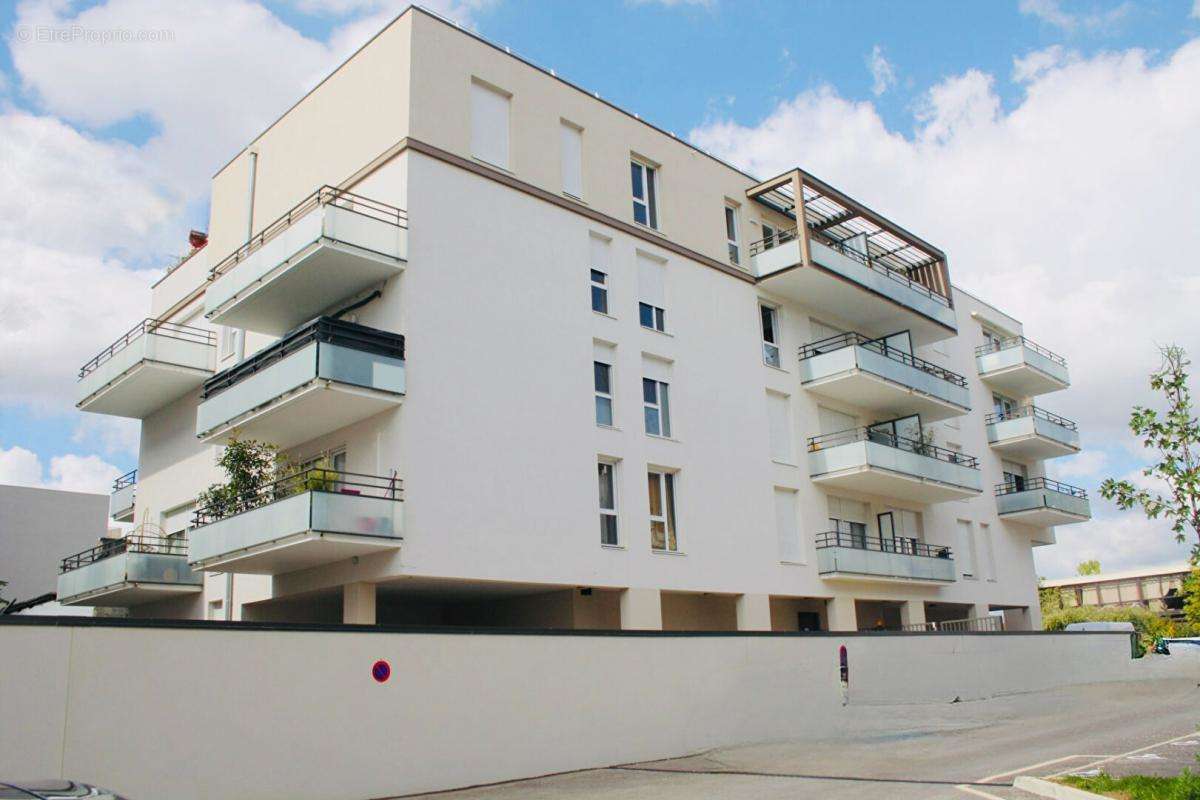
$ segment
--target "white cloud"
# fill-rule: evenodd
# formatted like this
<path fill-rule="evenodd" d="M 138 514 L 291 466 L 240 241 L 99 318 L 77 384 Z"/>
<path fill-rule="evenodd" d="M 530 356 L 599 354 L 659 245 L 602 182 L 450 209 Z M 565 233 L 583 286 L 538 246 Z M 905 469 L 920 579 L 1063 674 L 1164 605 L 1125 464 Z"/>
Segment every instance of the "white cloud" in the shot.
<path fill-rule="evenodd" d="M 128 454 L 137 455 L 140 435 L 140 421 L 97 414 L 82 414 L 70 440 L 81 447 L 98 447 L 104 454 Z"/>
<path fill-rule="evenodd" d="M 1097 479 L 1109 464 L 1108 454 L 1102 449 L 1087 449 L 1078 454 L 1064 458 L 1056 459 L 1048 463 L 1048 469 L 1055 478 L 1067 482 L 1077 481 L 1081 478 Z"/>
<path fill-rule="evenodd" d="M 877 44 L 873 47 L 871 54 L 865 59 L 873 80 L 872 91 L 877 98 L 883 94 L 896 83 L 896 77 L 894 67 L 885 57 L 881 46 Z"/>
<path fill-rule="evenodd" d="M 112 482 L 122 473 L 119 469 L 95 455 L 84 456 L 72 454 L 51 457 L 48 475 L 38 456 L 32 452 L 18 446 L 6 449 L 0 448 L 0 483 L 14 485 L 97 493 L 109 493 Z"/>
<path fill-rule="evenodd" d="M 1118 460 L 1144 456 L 1126 427 L 1132 404 L 1157 404 L 1145 378 L 1160 362 L 1156 345 L 1177 342 L 1200 360 L 1200 328 L 1192 323 L 1200 298 L 1200 277 L 1189 255 L 1200 250 L 1200 197 L 1193 185 L 1200 168 L 1200 97 L 1200 40 L 1192 40 L 1156 62 L 1138 50 L 1048 61 L 1025 73 L 1024 94 L 1010 111 L 1002 108 L 991 76 L 974 69 L 933 86 L 919 107 L 911 136 L 887 127 L 872 103 L 846 100 L 827 87 L 805 92 L 778 105 L 768 116 L 750 127 L 719 118 L 689 133 L 694 143 L 764 178 L 799 164 L 948 251 L 953 280 L 1023 321 L 1029 338 L 1067 356 L 1073 378 L 1071 390 L 1038 398 L 1038 404 L 1079 422 L 1085 447 L 1102 449 Z M 1109 546 L 1135 559 L 1125 536 L 1142 536 L 1137 514 L 1131 513 L 1063 530 L 1091 532 L 1098 552 Z M 1172 539 L 1166 525 L 1158 522 L 1152 543 Z"/>
<path fill-rule="evenodd" d="M 1015 82 L 1024 83 L 1037 78 L 1050 69 L 1060 66 L 1073 56 L 1060 45 L 1053 45 L 1044 49 L 1030 52 L 1023 57 L 1014 57 L 1013 62 L 1014 66 L 1012 78 Z"/>
<path fill-rule="evenodd" d="M 1148 520 L 1139 515 L 1101 509 L 1101 514 L 1089 522 L 1058 527 L 1055 532 L 1057 545 L 1034 548 L 1035 567 L 1039 576 L 1051 579 L 1074 576 L 1079 562 L 1092 559 L 1099 560 L 1105 572 L 1180 563 L 1188 560 L 1192 542 L 1176 543 L 1173 533 L 1158 521 Z"/>
<path fill-rule="evenodd" d="M 1132 3 L 1126 2 L 1104 11 L 1096 10 L 1078 13 L 1069 13 L 1062 8 L 1060 0 L 1020 0 L 1018 7 L 1021 13 L 1033 16 L 1050 25 L 1068 33 L 1080 31 L 1095 32 L 1103 32 L 1130 14 L 1133 9 Z"/>

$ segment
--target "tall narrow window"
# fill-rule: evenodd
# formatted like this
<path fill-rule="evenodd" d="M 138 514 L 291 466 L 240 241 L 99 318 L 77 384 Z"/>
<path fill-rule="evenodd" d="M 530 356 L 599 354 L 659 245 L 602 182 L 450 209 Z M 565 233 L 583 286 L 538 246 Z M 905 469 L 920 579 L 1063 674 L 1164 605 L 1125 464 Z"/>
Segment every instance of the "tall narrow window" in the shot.
<path fill-rule="evenodd" d="M 635 160 L 631 160 L 631 180 L 633 215 L 635 221 L 654 229 L 658 228 L 657 210 L 656 206 L 657 194 L 657 170 L 653 167 Z"/>
<path fill-rule="evenodd" d="M 776 309 L 760 303 L 760 311 L 762 338 L 763 356 L 764 363 L 774 367 L 781 367 L 778 327 L 778 313 Z"/>
<path fill-rule="evenodd" d="M 976 574 L 976 550 L 973 527 L 970 520 L 957 520 L 958 534 L 958 545 L 955 555 L 958 561 L 962 577 L 967 578 L 973 578 Z"/>
<path fill-rule="evenodd" d="M 582 129 L 563 119 L 560 126 L 561 151 L 562 188 L 564 193 L 575 198 L 583 198 L 582 175 Z"/>
<path fill-rule="evenodd" d="M 862 549 L 867 547 L 867 505 L 861 502 L 837 497 L 828 497 L 829 520 L 831 531 L 835 533 L 837 546 Z"/>
<path fill-rule="evenodd" d="M 674 474 L 650 470 L 648 476 L 651 545 L 654 550 L 673 552 L 678 552 L 678 542 L 676 526 Z"/>
<path fill-rule="evenodd" d="M 644 327 L 665 333 L 665 264 L 661 261 L 641 253 L 638 253 L 639 322 Z"/>
<path fill-rule="evenodd" d="M 612 463 L 600 461 L 598 466 L 599 511 L 601 544 L 613 546 L 618 545 L 618 537 L 615 484 L 615 467 Z"/>
<path fill-rule="evenodd" d="M 775 244 L 776 231 L 773 226 L 763 223 L 762 226 L 762 249 L 771 249 Z"/>
<path fill-rule="evenodd" d="M 477 80 L 471 80 L 471 153 L 477 159 L 505 169 L 509 169 L 510 94 Z"/>
<path fill-rule="evenodd" d="M 740 263 L 738 219 L 738 208 L 728 205 L 724 208 L 725 214 L 725 223 L 727 238 L 728 255 L 730 262 L 736 265 Z"/>
<path fill-rule="evenodd" d="M 608 299 L 607 274 L 597 269 L 591 269 L 590 273 L 591 281 L 591 299 L 593 311 L 606 314 L 608 313 Z"/>
<path fill-rule="evenodd" d="M 646 433 L 655 436 L 670 437 L 671 433 L 670 421 L 669 388 L 667 383 L 645 378 L 643 384 L 645 428 Z"/>
<path fill-rule="evenodd" d="M 609 427 L 613 426 L 613 405 L 611 381 L 611 365 L 596 361 L 594 361 L 595 415 L 597 424 Z"/>

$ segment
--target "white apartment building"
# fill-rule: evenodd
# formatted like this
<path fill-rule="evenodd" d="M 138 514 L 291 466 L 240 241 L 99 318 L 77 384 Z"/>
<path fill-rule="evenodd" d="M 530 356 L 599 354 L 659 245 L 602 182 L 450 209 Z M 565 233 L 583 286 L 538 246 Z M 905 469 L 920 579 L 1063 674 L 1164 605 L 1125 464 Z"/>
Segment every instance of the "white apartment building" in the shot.
<path fill-rule="evenodd" d="M 667 630 L 856 630 L 1002 615 L 1009 628 L 1040 627 L 1031 547 L 1054 543 L 1053 526 L 1089 518 L 1086 493 L 1044 478 L 1044 460 L 1079 451 L 1075 425 L 1033 405 L 1069 383 L 1065 360 L 1025 339 L 1022 324 L 952 285 L 944 252 L 799 167 L 766 180 L 751 176 L 431 13 L 405 11 L 214 175 L 208 241 L 153 286 L 148 319 L 81 370 L 79 408 L 143 420 L 133 505 L 118 501 L 138 527 L 123 548 L 78 559 L 60 577 L 59 594 L 68 604 L 129 606 L 133 615 L 244 620 Z M 196 507 L 198 493 L 224 476 L 215 464 L 223 443 L 232 435 L 276 444 L 299 465 L 323 457 L 326 470 L 263 489 L 259 500 L 230 515 Z"/>

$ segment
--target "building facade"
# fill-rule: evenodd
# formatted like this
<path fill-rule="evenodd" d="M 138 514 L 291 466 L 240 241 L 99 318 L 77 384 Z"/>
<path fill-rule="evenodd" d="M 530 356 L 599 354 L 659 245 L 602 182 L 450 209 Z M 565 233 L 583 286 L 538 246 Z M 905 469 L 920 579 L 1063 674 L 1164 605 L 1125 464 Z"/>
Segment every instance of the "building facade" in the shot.
<path fill-rule="evenodd" d="M 1159 567 L 1106 573 L 1043 581 L 1042 587 L 1056 591 L 1059 596 L 1059 607 L 1065 609 L 1077 607 L 1142 607 L 1169 618 L 1183 618 L 1183 597 L 1180 593 L 1182 586 L 1193 568 L 1186 562 Z"/>
<path fill-rule="evenodd" d="M 137 595 L 131 614 L 235 619 L 640 629 L 789 630 L 915 627 L 1002 614 L 1009 627 L 1039 626 L 1032 547 L 1054 542 L 1053 527 L 1089 518 L 1086 493 L 1044 478 L 1044 460 L 1079 449 L 1075 424 L 1035 407 L 1034 399 L 1070 384 L 1065 360 L 1024 338 L 1022 324 L 952 285 L 944 252 L 798 167 L 763 182 L 428 12 L 410 8 L 214 175 L 208 241 L 154 285 L 148 319 L 82 369 L 79 408 L 143 420 L 133 516 L 148 543 L 137 559 L 172 560 L 176 577 Z M 215 461 L 231 436 L 273 443 L 302 469 L 235 507 L 197 508 L 198 493 L 223 477 Z M 84 594 L 82 602 L 102 603 L 120 583 Z"/>

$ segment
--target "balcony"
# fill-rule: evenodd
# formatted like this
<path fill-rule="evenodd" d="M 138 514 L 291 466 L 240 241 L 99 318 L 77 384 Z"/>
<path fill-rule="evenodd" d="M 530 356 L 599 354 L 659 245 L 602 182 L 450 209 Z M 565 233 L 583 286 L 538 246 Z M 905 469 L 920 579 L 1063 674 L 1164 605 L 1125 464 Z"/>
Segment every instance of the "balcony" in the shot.
<path fill-rule="evenodd" d="M 988 440 L 992 448 L 1006 456 L 1021 460 L 1040 460 L 1079 453 L 1080 445 L 1077 423 L 1033 406 L 1024 406 L 1007 411 L 988 414 L 985 419 Z"/>
<path fill-rule="evenodd" d="M 912 538 L 886 539 L 835 531 L 821 533 L 816 536 L 816 551 L 819 576 L 825 580 L 913 583 L 922 584 L 945 584 L 954 582 L 957 577 L 952 553 L 949 547 L 928 544 Z"/>
<path fill-rule="evenodd" d="M 800 371 L 802 383 L 807 390 L 825 397 L 872 410 L 885 417 L 895 418 L 917 413 L 924 421 L 937 421 L 969 412 L 969 391 L 964 377 L 887 344 L 881 339 L 870 339 L 858 333 L 846 333 L 806 345 L 800 349 Z"/>
<path fill-rule="evenodd" d="M 197 570 L 275 575 L 400 548 L 403 525 L 402 483 L 396 479 L 315 468 L 296 473 L 262 488 L 251 498 L 232 506 L 209 506 L 197 511 L 191 537 L 188 561 Z"/>
<path fill-rule="evenodd" d="M 764 289 L 805 306 L 821 309 L 872 335 L 907 329 L 918 346 L 954 336 L 957 326 L 945 253 L 803 170 L 792 169 L 746 190 L 748 200 L 798 222 L 791 230 L 778 230 L 750 247 L 752 270 Z"/>
<path fill-rule="evenodd" d="M 1031 397 L 1064 389 L 1069 385 L 1069 372 L 1064 358 L 1022 337 L 1018 336 L 1001 340 L 998 344 L 989 344 L 976 348 L 976 358 L 979 375 L 986 384 L 1004 394 L 1018 398 Z"/>
<path fill-rule="evenodd" d="M 404 336 L 321 316 L 239 364 L 212 377 L 205 384 L 197 415 L 197 437 L 212 442 L 226 440 L 235 428 L 242 437 L 269 442 L 284 448 L 307 441 L 400 405 L 405 391 Z"/>
<path fill-rule="evenodd" d="M 202 575 L 191 570 L 187 562 L 187 540 L 181 537 L 133 535 L 122 539 L 105 540 L 100 545 L 63 559 L 57 586 L 57 600 L 64 605 L 87 606 L 130 606 L 200 592 L 202 587 Z"/>
<path fill-rule="evenodd" d="M 1091 518 L 1090 504 L 1085 490 L 1045 478 L 1035 478 L 1026 480 L 1000 484 L 995 487 L 998 513 L 1002 519 L 1038 527 L 1046 527 L 1084 522 Z"/>
<path fill-rule="evenodd" d="M 141 419 L 200 386 L 213 373 L 215 360 L 215 337 L 212 331 L 146 318 L 81 368 L 77 385 L 78 409 L 88 412 Z"/>
<path fill-rule="evenodd" d="M 205 315 L 215 323 L 278 336 L 400 273 L 407 259 L 407 213 L 394 206 L 324 185 L 212 268 L 205 297 Z"/>
<path fill-rule="evenodd" d="M 134 520 L 134 510 L 137 470 L 135 469 L 115 480 L 113 490 L 110 496 L 109 511 L 110 518 L 118 522 L 128 522 Z"/>
<path fill-rule="evenodd" d="M 825 487 L 844 489 L 924 503 L 933 503 L 973 497 L 982 493 L 978 461 L 974 457 L 921 442 L 863 428 L 858 428 L 809 438 L 808 447 L 809 472 L 813 482 Z"/>

